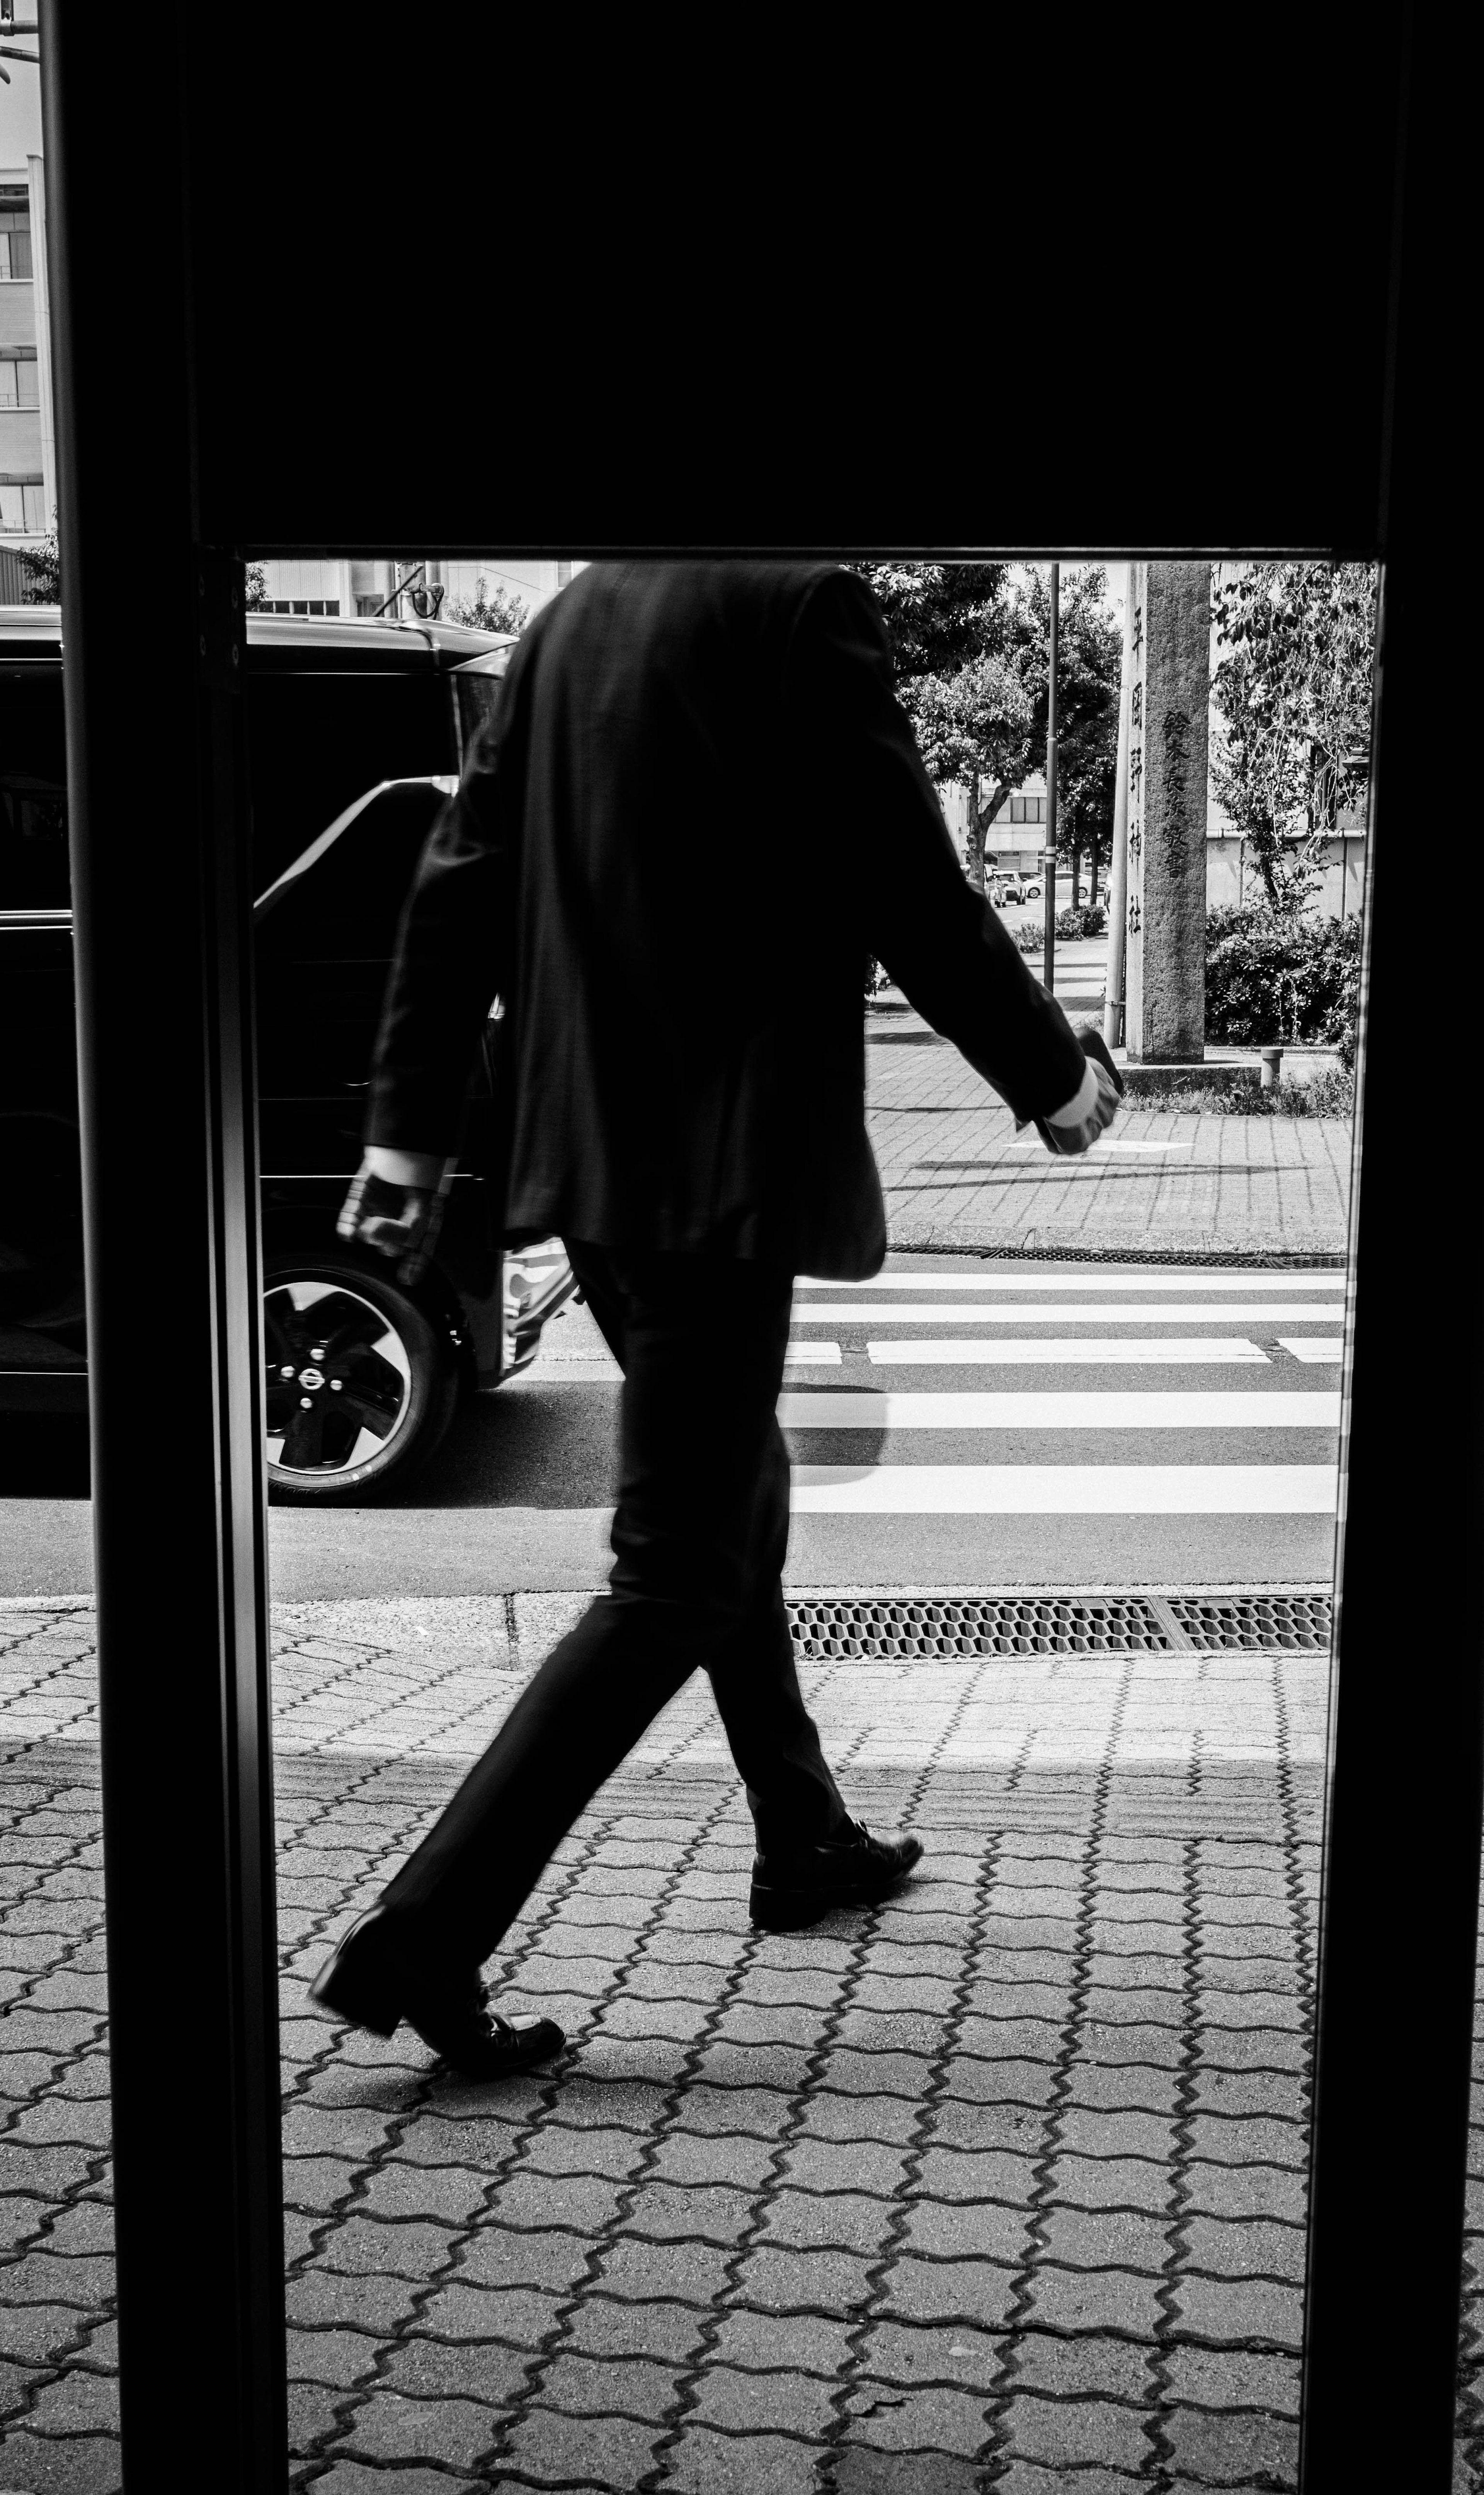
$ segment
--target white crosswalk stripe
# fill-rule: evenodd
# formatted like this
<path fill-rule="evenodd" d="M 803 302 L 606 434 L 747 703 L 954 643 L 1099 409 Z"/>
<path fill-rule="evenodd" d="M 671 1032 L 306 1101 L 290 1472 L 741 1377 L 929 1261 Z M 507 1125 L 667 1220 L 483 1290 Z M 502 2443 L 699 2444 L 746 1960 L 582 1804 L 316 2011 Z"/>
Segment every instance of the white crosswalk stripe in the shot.
<path fill-rule="evenodd" d="M 792 1505 L 799 1512 L 898 1514 L 1231 1514 L 1333 1513 L 1337 1468 L 1332 1464 L 1279 1464 L 1153 1465 L 1093 1464 L 794 1466 Z"/>
<path fill-rule="evenodd" d="M 1219 1273 L 1188 1269 L 1105 1275 L 1100 1269 L 1082 1266 L 1073 1275 L 975 1273 L 928 1274 L 887 1272 L 860 1282 L 800 1276 L 796 1288 L 806 1295 L 822 1290 L 837 1292 L 1004 1295 L 1059 1293 L 1105 1296 L 1111 1294 L 1251 1294 L 1258 1288 L 1265 1298 L 1275 1293 L 1344 1293 L 1344 1277 L 1332 1269 L 1310 1273 L 1262 1271 L 1259 1278 L 1251 1271 Z"/>
<path fill-rule="evenodd" d="M 1317 1338 L 1278 1337 L 1281 1347 L 1304 1363 L 1340 1363 L 1343 1357 L 1343 1338 L 1336 1336 Z"/>
<path fill-rule="evenodd" d="M 1158 1323 L 1276 1323 L 1310 1322 L 1344 1323 L 1344 1303 L 1307 1306 L 1254 1301 L 1228 1305 L 1201 1302 L 1141 1309 L 1127 1305 L 1112 1309 L 1105 1305 L 962 1303 L 940 1307 L 875 1302 L 851 1306 L 847 1311 L 822 1303 L 796 1303 L 793 1319 L 797 1324 L 839 1323 L 844 1313 L 855 1323 L 963 1324 L 967 1323 L 1022 1324 L 1105 1324 L 1111 1314 L 1122 1324 Z"/>
<path fill-rule="evenodd" d="M 1340 1393 L 1321 1390 L 1218 1391 L 1117 1391 L 1055 1390 L 1036 1392 L 785 1391 L 777 1406 L 780 1423 L 789 1430 L 1014 1430 L 1305 1428 L 1339 1429 Z"/>
<path fill-rule="evenodd" d="M 1239 1337 L 1117 1338 L 893 1339 L 868 1341 L 867 1356 L 873 1365 L 980 1365 L 1105 1364 L 1215 1365 L 1247 1362 L 1266 1365 L 1269 1357 L 1258 1344 Z"/>

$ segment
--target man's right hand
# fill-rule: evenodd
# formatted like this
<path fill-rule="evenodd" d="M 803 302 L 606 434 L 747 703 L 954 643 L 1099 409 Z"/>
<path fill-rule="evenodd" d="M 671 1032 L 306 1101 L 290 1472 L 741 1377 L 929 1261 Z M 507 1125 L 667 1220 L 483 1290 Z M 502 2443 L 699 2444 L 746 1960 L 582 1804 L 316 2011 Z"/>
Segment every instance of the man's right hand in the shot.
<path fill-rule="evenodd" d="M 1081 1093 L 1057 1118 L 1037 1121 L 1038 1128 L 1051 1153 L 1071 1156 L 1085 1152 L 1110 1124 L 1123 1095 L 1124 1084 L 1096 1026 L 1087 1025 L 1075 1033 L 1083 1049 L 1086 1066 Z"/>
<path fill-rule="evenodd" d="M 1094 1077 L 1095 1095 L 1087 1105 L 1084 1113 L 1070 1124 L 1059 1120 L 1039 1122 L 1044 1139 L 1053 1153 L 1066 1155 L 1082 1154 L 1105 1132 L 1116 1114 L 1121 1099 L 1113 1079 L 1102 1065 L 1089 1058 L 1089 1073 Z"/>

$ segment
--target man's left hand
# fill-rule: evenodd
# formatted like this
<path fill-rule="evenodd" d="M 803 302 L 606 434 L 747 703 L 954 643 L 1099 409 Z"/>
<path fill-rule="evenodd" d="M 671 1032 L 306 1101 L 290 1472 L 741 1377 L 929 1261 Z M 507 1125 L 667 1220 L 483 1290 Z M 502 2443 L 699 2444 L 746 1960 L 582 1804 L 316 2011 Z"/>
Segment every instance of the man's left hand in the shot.
<path fill-rule="evenodd" d="M 337 1219 L 337 1235 L 344 1241 L 370 1248 L 395 1264 L 399 1280 L 410 1286 L 420 1279 L 428 1268 L 440 1227 L 449 1170 L 427 1155 L 393 1155 L 373 1148 L 366 1153 Z M 384 1175 L 377 1163 L 389 1161 L 411 1172 L 410 1178 Z"/>

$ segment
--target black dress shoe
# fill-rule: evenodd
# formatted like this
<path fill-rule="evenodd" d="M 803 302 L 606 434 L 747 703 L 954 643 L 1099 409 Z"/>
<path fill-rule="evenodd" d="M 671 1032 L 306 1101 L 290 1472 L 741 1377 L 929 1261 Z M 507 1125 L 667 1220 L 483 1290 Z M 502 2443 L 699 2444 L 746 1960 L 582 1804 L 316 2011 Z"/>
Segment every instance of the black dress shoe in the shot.
<path fill-rule="evenodd" d="M 400 1946 L 385 1909 L 376 1906 L 358 1919 L 311 1985 L 310 1998 L 336 2018 L 389 2037 L 404 2018 L 435 2052 L 467 2078 L 489 2080 L 506 2078 L 555 2056 L 564 2047 L 564 2032 L 552 2020 L 530 2015 L 507 2018 L 488 2010 L 488 1990 L 476 1973 L 455 1974 L 420 1965 Z"/>
<path fill-rule="evenodd" d="M 774 1931 L 800 1929 L 815 1923 L 836 1907 L 875 1904 L 892 1893 L 922 1857 L 923 1845 L 915 1836 L 874 1838 L 861 1823 L 849 1823 L 839 1836 L 823 1844 L 756 1856 L 749 1901 L 751 1920 L 756 1927 Z"/>

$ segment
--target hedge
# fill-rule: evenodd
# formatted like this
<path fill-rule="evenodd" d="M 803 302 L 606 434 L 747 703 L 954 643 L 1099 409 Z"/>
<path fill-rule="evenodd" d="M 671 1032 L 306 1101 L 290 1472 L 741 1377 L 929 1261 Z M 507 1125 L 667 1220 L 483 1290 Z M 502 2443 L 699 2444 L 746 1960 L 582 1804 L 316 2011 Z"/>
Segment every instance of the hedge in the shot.
<path fill-rule="evenodd" d="M 1360 922 L 1357 912 L 1346 918 L 1296 918 L 1257 909 L 1225 908 L 1207 913 L 1205 966 L 1205 1034 L 1208 1041 L 1250 1046 L 1313 1043 L 1338 1045 L 1345 1067 L 1353 1066 L 1359 986 Z"/>

